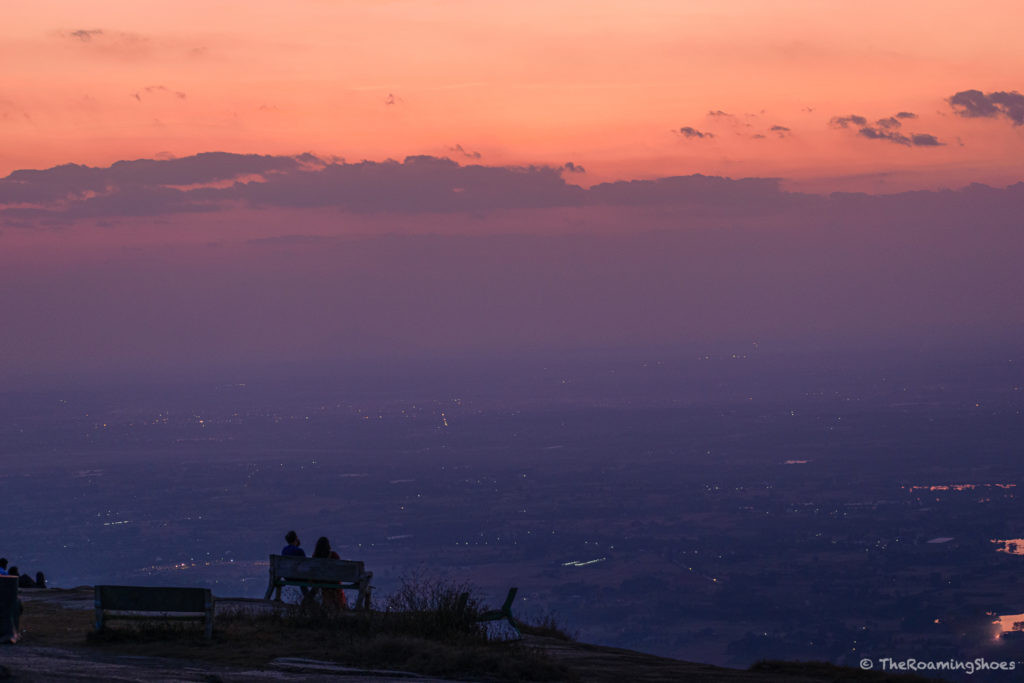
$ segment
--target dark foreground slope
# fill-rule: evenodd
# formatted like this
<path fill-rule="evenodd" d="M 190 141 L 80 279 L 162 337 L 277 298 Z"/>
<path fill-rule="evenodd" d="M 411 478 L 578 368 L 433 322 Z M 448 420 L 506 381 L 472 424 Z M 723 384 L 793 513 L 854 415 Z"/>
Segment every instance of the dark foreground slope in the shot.
<path fill-rule="evenodd" d="M 84 588 L 69 590 L 24 591 L 26 636 L 21 644 L 0 648 L 0 679 L 15 681 L 317 681 L 458 680 L 699 681 L 737 683 L 922 680 L 915 677 L 892 678 L 880 674 L 815 664 L 777 664 L 750 671 L 728 669 L 550 637 L 527 635 L 522 642 L 480 644 L 443 643 L 425 638 L 364 633 L 323 632 L 260 616 L 219 615 L 214 640 L 206 644 L 195 630 L 159 627 L 114 631 L 100 639 L 90 634 L 92 619 L 92 590 Z"/>

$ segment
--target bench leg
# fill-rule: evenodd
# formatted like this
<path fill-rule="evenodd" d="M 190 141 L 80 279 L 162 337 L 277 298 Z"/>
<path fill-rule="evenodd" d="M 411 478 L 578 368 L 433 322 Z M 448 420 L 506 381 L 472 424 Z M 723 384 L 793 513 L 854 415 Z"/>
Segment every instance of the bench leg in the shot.
<path fill-rule="evenodd" d="M 367 584 L 365 579 L 359 583 L 357 597 L 355 603 L 355 607 L 356 611 L 365 609 L 366 599 Z"/>
<path fill-rule="evenodd" d="M 213 625 L 215 608 L 212 596 L 212 594 L 208 593 L 206 608 L 205 622 L 204 627 L 204 635 L 206 640 L 212 640 L 212 635 Z"/>
<path fill-rule="evenodd" d="M 366 593 L 364 601 L 364 609 L 368 611 L 371 609 L 372 603 L 371 599 L 373 586 L 367 585 Z"/>
<path fill-rule="evenodd" d="M 95 589 L 94 605 L 95 609 L 95 631 L 98 633 L 103 631 L 104 625 L 104 616 L 99 589 Z"/>
<path fill-rule="evenodd" d="M 276 581 L 276 575 L 272 566 L 269 572 L 269 578 L 268 587 L 265 593 L 264 600 L 269 600 L 275 587 Z M 280 598 L 280 589 L 278 586 L 278 597 L 278 601 Z"/>
<path fill-rule="evenodd" d="M 509 614 L 506 619 L 507 622 L 516 634 L 517 639 L 522 639 L 522 634 L 518 627 L 516 620 Z"/>

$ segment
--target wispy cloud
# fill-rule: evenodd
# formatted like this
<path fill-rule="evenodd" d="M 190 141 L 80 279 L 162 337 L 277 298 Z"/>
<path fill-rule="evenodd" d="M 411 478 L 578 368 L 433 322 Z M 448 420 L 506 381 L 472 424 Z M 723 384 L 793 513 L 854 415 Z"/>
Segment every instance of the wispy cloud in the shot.
<path fill-rule="evenodd" d="M 912 145 L 911 138 L 901 133 L 871 126 L 863 126 L 858 131 L 858 135 L 868 139 L 877 140 L 884 140 L 898 144 L 908 146 Z"/>
<path fill-rule="evenodd" d="M 59 33 L 60 37 L 77 45 L 83 50 L 87 50 L 94 54 L 104 55 L 117 58 L 137 58 L 147 55 L 155 45 L 148 36 L 134 32 L 120 31 L 97 28 L 92 29 L 78 29 L 71 31 Z"/>
<path fill-rule="evenodd" d="M 456 144 L 456 145 L 448 148 L 449 151 L 457 153 L 467 158 L 478 160 L 482 158 L 482 154 L 477 151 L 468 151 L 460 144 Z"/>
<path fill-rule="evenodd" d="M 858 136 L 865 139 L 884 141 L 907 147 L 928 147 L 945 146 L 935 135 L 924 133 L 914 133 L 906 134 L 901 131 L 903 121 L 917 119 L 917 115 L 911 112 L 902 111 L 893 115 L 877 119 L 873 124 L 869 124 L 867 117 L 855 114 L 844 116 L 836 116 L 831 118 L 829 124 L 834 129 L 848 129 L 855 128 Z"/>
<path fill-rule="evenodd" d="M 74 39 L 84 42 L 90 42 L 95 38 L 102 36 L 104 32 L 102 29 L 79 29 L 69 33 L 68 36 Z"/>
<path fill-rule="evenodd" d="M 143 60 L 163 57 L 176 60 L 185 59 L 193 60 L 207 58 L 211 52 L 207 46 L 191 41 L 168 36 L 152 35 L 106 28 L 78 28 L 78 29 L 54 32 L 51 36 L 64 42 L 82 54 L 113 60 Z"/>
<path fill-rule="evenodd" d="M 713 133 L 700 131 L 693 127 L 689 126 L 684 126 L 675 131 L 678 134 L 688 139 L 695 139 L 714 138 L 715 136 Z"/>
<path fill-rule="evenodd" d="M 843 116 L 838 116 L 830 118 L 830 125 L 835 128 L 847 128 L 852 125 L 857 126 L 863 126 L 867 124 L 867 119 L 862 116 L 853 114 L 855 115 Z"/>
<path fill-rule="evenodd" d="M 141 102 L 143 98 L 143 95 L 160 94 L 164 94 L 172 96 L 178 99 L 186 99 L 187 95 L 185 92 L 172 90 L 162 85 L 158 85 L 156 86 L 148 86 L 132 94 L 132 95 L 136 100 Z"/>

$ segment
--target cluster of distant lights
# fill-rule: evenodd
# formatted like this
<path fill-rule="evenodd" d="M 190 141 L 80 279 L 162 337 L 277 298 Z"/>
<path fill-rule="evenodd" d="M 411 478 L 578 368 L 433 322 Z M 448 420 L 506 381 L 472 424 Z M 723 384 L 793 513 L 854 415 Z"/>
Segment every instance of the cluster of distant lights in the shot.
<path fill-rule="evenodd" d="M 1024 539 L 1020 538 L 1016 539 L 991 539 L 991 543 L 998 544 L 1003 546 L 997 549 L 997 552 L 1013 555 L 1024 555 Z"/>
<path fill-rule="evenodd" d="M 1016 484 L 1012 484 L 993 483 L 991 484 L 956 484 L 934 485 L 920 485 L 902 486 L 910 492 L 921 490 L 932 491 L 968 491 L 983 487 L 1003 489 L 1011 489 L 1016 487 Z"/>
<path fill-rule="evenodd" d="M 905 485 L 901 487 L 909 493 L 913 493 L 917 491 L 934 493 L 951 492 L 955 493 L 970 492 L 977 490 L 994 490 L 1003 491 L 1003 498 L 1015 498 L 1015 494 L 1005 492 L 1016 488 L 1016 484 L 993 483 L 985 484 L 972 484 L 964 483 L 959 484 L 919 485 Z M 991 503 L 993 498 L 987 496 L 977 499 L 977 503 Z M 935 502 L 941 502 L 939 495 L 934 497 Z M 921 502 L 921 498 L 917 496 L 916 501 Z"/>

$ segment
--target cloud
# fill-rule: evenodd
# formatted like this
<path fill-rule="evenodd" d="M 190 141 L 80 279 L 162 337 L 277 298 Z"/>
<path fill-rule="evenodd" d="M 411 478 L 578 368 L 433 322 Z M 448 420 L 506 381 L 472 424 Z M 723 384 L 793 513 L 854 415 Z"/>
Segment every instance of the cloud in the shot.
<path fill-rule="evenodd" d="M 143 159 L 131 161 L 120 161 L 104 169 L 74 164 L 67 164 L 44 170 L 19 170 L 0 180 L 0 205 L 38 205 L 43 213 L 70 210 L 106 195 L 127 197 L 140 188 L 164 188 L 199 185 L 259 174 L 260 175 L 299 170 L 316 158 L 310 156 L 282 157 L 232 154 L 216 152 L 175 159 Z"/>
<path fill-rule="evenodd" d="M 373 220 L 424 220 L 449 214 L 484 216 L 519 211 L 592 211 L 598 219 L 613 222 L 627 219 L 618 211 L 657 209 L 653 214 L 630 214 L 626 224 L 686 227 L 702 220 L 721 226 L 739 222 L 764 224 L 778 218 L 778 225 L 788 225 L 796 215 L 830 223 L 862 220 L 869 207 L 905 206 L 907 217 L 924 211 L 930 221 L 969 220 L 967 209 L 977 205 L 977 197 L 1001 201 L 1000 215 L 1017 216 L 1024 208 L 1024 185 L 1001 193 L 890 195 L 885 200 L 843 195 L 824 197 L 783 191 L 778 178 L 728 178 L 699 175 L 601 183 L 586 189 L 569 183 L 567 177 L 587 171 L 574 161 L 555 166 L 486 166 L 472 160 L 457 161 L 429 156 L 414 156 L 401 160 L 349 162 L 310 155 L 286 156 L 243 155 L 218 152 L 177 158 L 124 160 L 105 168 L 68 164 L 42 170 L 20 170 L 0 179 L 0 224 L 26 227 L 69 224 L 78 221 L 113 221 L 125 217 L 164 218 L 241 209 L 305 210 L 331 209 Z M 908 148 L 936 148 L 944 142 L 929 133 L 906 133 L 865 126 L 854 131 L 859 139 L 878 140 Z M 966 199 L 946 206 L 954 195 Z"/>
<path fill-rule="evenodd" d="M 908 146 L 912 144 L 910 138 L 898 132 L 890 131 L 869 126 L 865 126 L 858 130 L 858 135 L 869 139 L 882 140 L 886 140 L 898 144 Z"/>
<path fill-rule="evenodd" d="M 833 117 L 828 124 L 833 128 L 844 129 L 856 127 L 858 137 L 874 140 L 881 140 L 908 147 L 932 147 L 945 145 L 936 136 L 925 133 L 912 133 L 908 135 L 900 132 L 904 120 L 917 119 L 917 115 L 911 112 L 902 111 L 890 116 L 877 119 L 873 125 L 869 125 L 866 117 L 854 114 L 849 116 Z"/>
<path fill-rule="evenodd" d="M 713 133 L 700 131 L 690 126 L 686 126 L 678 129 L 677 133 L 688 139 L 695 138 L 701 139 L 706 138 L 710 139 L 715 137 Z"/>
<path fill-rule="evenodd" d="M 945 144 L 938 140 L 936 136 L 929 134 L 911 134 L 911 140 L 914 146 L 942 146 Z"/>
<path fill-rule="evenodd" d="M 166 94 L 171 95 L 179 99 L 184 99 L 188 96 L 185 92 L 179 91 L 174 91 L 162 85 L 155 86 L 148 86 L 136 92 L 131 95 L 138 101 L 142 102 L 142 94 Z"/>
<path fill-rule="evenodd" d="M 80 49 L 88 50 L 92 53 L 120 59 L 130 58 L 135 59 L 148 56 L 154 46 L 149 37 L 138 33 L 119 31 L 112 31 L 96 28 L 98 29 L 80 29 L 68 32 L 62 32 L 57 35 L 80 46 Z M 172 43 L 161 47 L 177 47 Z"/>
<path fill-rule="evenodd" d="M 564 182 L 562 172 L 585 173 L 579 165 L 511 167 L 462 166 L 452 160 L 420 155 L 397 161 L 347 163 L 305 155 L 294 157 L 210 153 L 177 159 L 121 161 L 105 169 L 70 164 L 45 170 L 19 170 L 0 180 L 0 220 L 64 223 L 81 219 L 124 216 L 155 216 L 192 211 L 214 211 L 230 206 L 297 208 L 331 207 L 358 213 L 400 213 L 482 211 L 582 205 L 584 190 Z"/>
<path fill-rule="evenodd" d="M 68 34 L 70 37 L 83 42 L 90 42 L 95 38 L 103 35 L 103 30 L 99 29 L 91 29 L 87 30 L 83 29 L 79 29 Z"/>
<path fill-rule="evenodd" d="M 987 118 L 1006 117 L 1016 126 L 1024 125 L 1024 95 L 1015 91 L 999 91 L 987 93 L 977 90 L 965 90 L 957 93 L 948 100 L 956 115 L 966 118 Z"/>
<path fill-rule="evenodd" d="M 383 103 L 387 106 L 393 106 L 400 103 L 404 102 L 403 98 L 398 97 L 392 93 L 388 93 Z"/>
<path fill-rule="evenodd" d="M 90 56 L 121 61 L 129 60 L 133 61 L 160 58 L 179 60 L 185 59 L 192 60 L 208 58 L 211 50 L 205 45 L 199 44 L 187 39 L 181 39 L 168 36 L 151 36 L 134 32 L 97 28 L 55 32 L 50 35 L 73 45 L 74 49 Z"/>
<path fill-rule="evenodd" d="M 768 130 L 774 133 L 780 138 L 785 138 L 791 135 L 791 129 L 788 127 L 780 125 L 774 125 Z"/>
<path fill-rule="evenodd" d="M 726 117 L 731 118 L 734 116 L 721 110 L 710 110 L 707 115 L 710 117 Z"/>
<path fill-rule="evenodd" d="M 858 115 L 848 115 L 850 116 L 838 117 L 833 117 L 830 121 L 829 125 L 835 128 L 847 128 L 851 125 L 859 126 L 863 126 L 867 124 L 867 120 L 865 117 Z"/>
<path fill-rule="evenodd" d="M 460 154 L 468 158 L 474 159 L 478 160 L 482 158 L 482 154 L 477 151 L 468 151 L 460 144 L 456 144 L 455 146 L 447 148 L 450 151 L 455 152 Z"/>
<path fill-rule="evenodd" d="M 882 128 L 866 127 L 862 127 L 857 134 L 869 139 L 884 140 L 905 146 L 917 146 L 932 147 L 945 145 L 937 137 L 931 134 L 921 133 L 914 133 L 908 136 L 898 132 Z"/>

